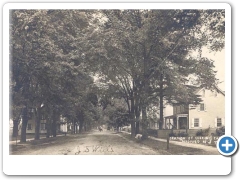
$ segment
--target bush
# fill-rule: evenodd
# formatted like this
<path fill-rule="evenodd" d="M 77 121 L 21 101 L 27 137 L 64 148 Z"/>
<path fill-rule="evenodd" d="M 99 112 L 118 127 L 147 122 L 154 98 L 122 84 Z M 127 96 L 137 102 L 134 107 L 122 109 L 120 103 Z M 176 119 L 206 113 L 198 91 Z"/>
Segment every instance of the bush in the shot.
<path fill-rule="evenodd" d="M 201 128 L 200 130 L 196 132 L 196 136 L 208 136 L 209 134 L 210 128 L 209 128 L 202 130 Z"/>
<path fill-rule="evenodd" d="M 177 134 L 173 132 L 171 132 L 170 134 L 169 132 L 169 137 L 177 137 Z"/>
<path fill-rule="evenodd" d="M 221 136 L 225 134 L 225 126 L 221 127 L 216 129 L 216 134 L 217 136 Z"/>
<path fill-rule="evenodd" d="M 203 132 L 201 128 L 200 131 L 199 129 L 196 133 L 196 136 L 203 136 Z"/>
<path fill-rule="evenodd" d="M 179 137 L 187 137 L 188 135 L 188 133 L 184 132 L 180 132 L 176 135 Z"/>

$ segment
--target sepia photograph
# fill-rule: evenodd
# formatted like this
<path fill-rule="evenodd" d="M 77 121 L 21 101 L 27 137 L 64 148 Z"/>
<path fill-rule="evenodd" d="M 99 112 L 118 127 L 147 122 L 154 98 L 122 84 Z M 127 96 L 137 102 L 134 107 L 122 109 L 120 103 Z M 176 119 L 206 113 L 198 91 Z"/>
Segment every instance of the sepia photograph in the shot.
<path fill-rule="evenodd" d="M 228 175 L 231 171 L 231 158 L 227 158 L 219 149 L 219 145 L 226 152 L 236 152 L 236 142 L 225 138 L 231 133 L 232 120 L 231 115 L 231 7 L 225 3 L 10 3 L 3 6 L 3 59 L 3 105 L 3 172 L 7 175 Z"/>
<path fill-rule="evenodd" d="M 218 138 L 225 134 L 225 122 L 232 120 L 225 118 L 225 9 L 10 9 L 9 14 L 9 95 L 10 100 L 9 109 L 9 155 L 219 155 L 216 145 Z"/>

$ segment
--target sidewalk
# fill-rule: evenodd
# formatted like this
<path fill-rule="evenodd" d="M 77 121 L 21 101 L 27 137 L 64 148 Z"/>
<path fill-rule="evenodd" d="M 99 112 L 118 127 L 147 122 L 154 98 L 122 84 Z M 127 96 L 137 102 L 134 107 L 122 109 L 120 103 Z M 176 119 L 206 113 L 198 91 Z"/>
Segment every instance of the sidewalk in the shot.
<path fill-rule="evenodd" d="M 217 147 L 203 145 L 201 144 L 196 144 L 183 142 L 173 141 L 169 141 L 170 144 L 172 144 L 180 146 L 194 148 L 203 150 L 209 152 L 215 153 L 217 154 L 218 152 Z M 166 139 L 158 138 L 150 136 L 149 137 L 150 139 L 162 142 L 167 142 L 167 140 Z M 130 133 L 125 131 L 121 131 L 121 132 L 129 134 L 132 134 Z"/>

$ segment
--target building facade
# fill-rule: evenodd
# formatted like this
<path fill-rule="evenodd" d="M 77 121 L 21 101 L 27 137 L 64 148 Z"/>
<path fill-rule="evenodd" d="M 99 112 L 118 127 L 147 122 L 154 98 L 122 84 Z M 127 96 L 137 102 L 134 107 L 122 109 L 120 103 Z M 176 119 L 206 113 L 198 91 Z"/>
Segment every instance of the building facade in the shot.
<path fill-rule="evenodd" d="M 214 128 L 218 128 L 224 126 L 225 126 L 225 93 L 219 89 L 217 87 L 214 91 L 202 89 L 197 93 L 202 96 L 201 97 L 203 101 L 198 105 L 195 107 L 190 105 L 189 108 L 189 129 L 197 129 Z"/>
<path fill-rule="evenodd" d="M 191 136 L 195 136 L 198 131 L 201 130 L 208 129 L 209 134 L 216 132 L 216 129 L 225 126 L 225 93 L 218 88 L 216 86 L 214 90 L 208 90 L 203 88 L 196 91 L 196 94 L 200 96 L 202 100 L 201 104 L 196 105 L 188 104 L 173 104 L 173 111 L 172 115 L 164 116 L 164 121 L 163 125 L 162 130 L 158 130 L 158 137 L 166 137 L 169 133 L 173 133 L 173 132 L 177 133 L 184 132 Z"/>

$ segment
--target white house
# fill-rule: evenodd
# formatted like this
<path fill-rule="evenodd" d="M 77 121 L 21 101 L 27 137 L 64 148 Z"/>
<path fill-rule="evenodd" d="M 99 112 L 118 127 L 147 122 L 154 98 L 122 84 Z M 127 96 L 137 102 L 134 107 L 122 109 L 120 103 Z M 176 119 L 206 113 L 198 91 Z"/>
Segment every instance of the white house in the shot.
<path fill-rule="evenodd" d="M 189 110 L 189 129 L 197 129 L 212 128 L 216 128 L 221 127 L 225 125 L 225 93 L 218 88 L 216 87 L 214 91 L 203 89 L 199 90 L 198 94 L 201 95 L 203 102 L 197 106 L 195 107 L 190 105 Z"/>
<path fill-rule="evenodd" d="M 225 126 L 225 93 L 216 86 L 214 90 L 210 90 L 202 88 L 195 92 L 198 96 L 199 94 L 202 100 L 201 104 L 196 105 L 188 104 L 190 105 L 177 104 L 173 105 L 173 113 L 170 115 L 164 117 L 164 121 L 162 129 L 158 131 L 158 137 L 164 137 L 172 130 L 175 132 L 182 132 L 182 131 L 186 132 L 190 135 L 195 135 L 197 131 L 201 129 L 205 129 L 209 128 L 211 132 L 215 132 L 217 128 Z"/>

